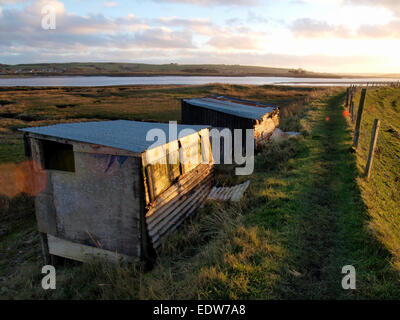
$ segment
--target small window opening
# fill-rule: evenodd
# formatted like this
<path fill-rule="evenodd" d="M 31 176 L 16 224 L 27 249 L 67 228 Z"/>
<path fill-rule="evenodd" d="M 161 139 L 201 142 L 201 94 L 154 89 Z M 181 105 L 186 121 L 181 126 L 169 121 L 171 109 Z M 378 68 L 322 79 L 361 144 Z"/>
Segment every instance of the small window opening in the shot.
<path fill-rule="evenodd" d="M 46 140 L 42 140 L 43 153 L 44 159 L 44 165 L 45 169 L 50 170 L 57 170 L 62 171 L 75 172 L 75 165 L 73 147 L 72 145 L 51 141 Z"/>

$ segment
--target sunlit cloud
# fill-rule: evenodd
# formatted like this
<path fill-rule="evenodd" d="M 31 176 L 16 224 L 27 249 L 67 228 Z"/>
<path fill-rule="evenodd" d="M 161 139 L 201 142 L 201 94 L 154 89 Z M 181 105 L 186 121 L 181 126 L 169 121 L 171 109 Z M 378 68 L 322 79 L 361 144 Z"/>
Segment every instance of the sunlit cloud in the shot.
<path fill-rule="evenodd" d="M 386 24 L 363 24 L 352 30 L 343 25 L 330 24 L 324 21 L 321 21 L 308 18 L 303 18 L 294 21 L 290 26 L 290 29 L 296 37 L 311 38 L 340 38 L 347 39 L 349 38 L 355 40 L 359 39 L 374 38 L 378 39 L 381 38 L 394 38 L 392 39 L 400 38 L 400 19 L 394 20 Z"/>
<path fill-rule="evenodd" d="M 400 19 L 397 19 L 392 21 L 385 25 L 361 25 L 359 29 L 358 30 L 358 35 L 361 39 L 361 37 L 374 38 L 387 38 L 400 39 Z"/>
<path fill-rule="evenodd" d="M 224 50 L 229 49 L 252 50 L 260 48 L 260 41 L 256 38 L 252 37 L 248 35 L 218 35 L 211 38 L 207 43 L 209 45 L 215 48 Z"/>
<path fill-rule="evenodd" d="M 349 4 L 362 5 L 370 7 L 382 7 L 392 12 L 396 15 L 400 16 L 400 1 L 396 0 L 343 0 L 344 4 Z"/>
<path fill-rule="evenodd" d="M 303 19 L 298 19 L 293 22 L 290 26 L 291 30 L 295 36 L 310 38 L 317 37 L 336 37 L 347 38 L 351 35 L 351 31 L 347 27 L 340 25 L 333 25 L 326 22 L 313 19 L 309 18 L 301 18 Z"/>

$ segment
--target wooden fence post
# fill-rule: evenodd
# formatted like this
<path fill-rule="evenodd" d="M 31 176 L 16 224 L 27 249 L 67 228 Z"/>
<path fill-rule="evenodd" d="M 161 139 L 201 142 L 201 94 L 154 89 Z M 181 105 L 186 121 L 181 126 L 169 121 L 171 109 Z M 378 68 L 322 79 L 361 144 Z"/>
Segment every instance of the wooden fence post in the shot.
<path fill-rule="evenodd" d="M 348 108 L 349 104 L 350 92 L 350 87 L 348 87 L 346 91 L 346 103 L 345 107 Z"/>
<path fill-rule="evenodd" d="M 354 102 L 352 99 L 350 103 L 351 115 L 351 121 L 354 122 Z"/>
<path fill-rule="evenodd" d="M 369 151 L 368 158 L 365 170 L 365 176 L 367 180 L 369 180 L 373 163 L 374 157 L 377 141 L 380 125 L 380 121 L 379 119 L 375 119 L 371 135 L 371 139 Z"/>
<path fill-rule="evenodd" d="M 360 103 L 359 105 L 357 114 L 356 125 L 354 134 L 353 145 L 354 148 L 357 149 L 358 145 L 360 130 L 362 114 L 365 102 L 366 94 L 366 90 L 367 89 L 363 88 L 361 94 Z"/>
<path fill-rule="evenodd" d="M 355 90 L 351 90 L 350 92 L 349 103 L 350 105 L 352 100 L 353 102 L 354 91 Z"/>

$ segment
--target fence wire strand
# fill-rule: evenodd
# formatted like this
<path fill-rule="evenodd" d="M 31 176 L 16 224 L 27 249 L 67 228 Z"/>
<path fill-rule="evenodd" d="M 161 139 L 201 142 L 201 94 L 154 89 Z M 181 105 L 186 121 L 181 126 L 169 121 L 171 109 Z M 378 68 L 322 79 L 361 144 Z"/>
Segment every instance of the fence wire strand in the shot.
<path fill-rule="evenodd" d="M 383 143 L 386 147 L 387 150 L 391 153 L 394 158 L 396 158 L 399 163 L 400 163 L 400 156 L 397 155 L 396 151 L 394 151 L 390 145 L 390 144 L 385 137 L 382 131 L 378 136 L 378 141 L 383 141 Z"/>

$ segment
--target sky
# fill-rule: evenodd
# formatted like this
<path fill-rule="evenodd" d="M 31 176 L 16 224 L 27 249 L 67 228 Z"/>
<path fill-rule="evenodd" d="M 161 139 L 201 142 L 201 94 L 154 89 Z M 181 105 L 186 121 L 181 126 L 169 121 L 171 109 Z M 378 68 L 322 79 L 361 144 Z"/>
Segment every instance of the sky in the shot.
<path fill-rule="evenodd" d="M 51 62 L 129 62 L 152 63 L 207 64 L 232 64 L 295 68 L 321 72 L 354 73 L 400 73 L 400 0 L 157 0 L 33 0 L 0 0 L 0 63 L 9 64 Z"/>

